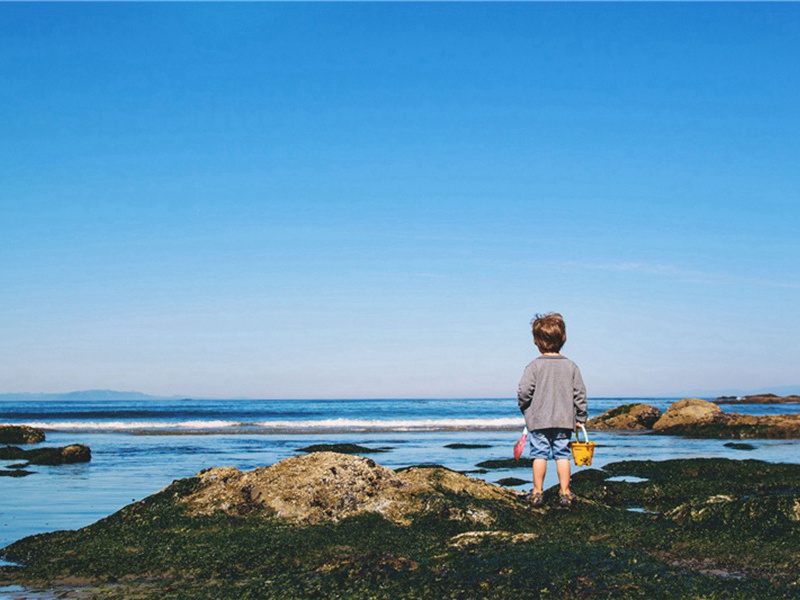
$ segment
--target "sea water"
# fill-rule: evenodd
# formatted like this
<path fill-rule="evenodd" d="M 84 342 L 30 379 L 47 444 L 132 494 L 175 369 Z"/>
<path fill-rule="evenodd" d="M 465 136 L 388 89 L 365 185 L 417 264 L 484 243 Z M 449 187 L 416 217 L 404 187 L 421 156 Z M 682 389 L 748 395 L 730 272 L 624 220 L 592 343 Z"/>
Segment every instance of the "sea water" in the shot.
<path fill-rule="evenodd" d="M 384 451 L 369 456 L 390 469 L 417 464 L 437 464 L 493 482 L 512 476 L 528 482 L 515 488 L 522 492 L 530 489 L 530 470 L 524 463 L 515 468 L 475 473 L 480 461 L 509 458 L 523 424 L 514 399 L 501 399 L 256 400 L 0 401 L 0 423 L 25 424 L 46 429 L 46 446 L 62 446 L 74 443 L 88 444 L 92 451 L 92 461 L 84 464 L 28 467 L 36 473 L 25 477 L 0 477 L 0 548 L 31 534 L 83 527 L 200 470 L 220 466 L 232 466 L 245 470 L 271 465 L 312 444 L 353 443 Z M 798 462 L 799 440 L 754 440 L 754 451 L 735 450 L 725 446 L 726 440 L 700 440 L 644 433 L 590 432 L 590 439 L 597 443 L 592 467 L 623 460 L 711 457 L 750 458 L 779 462 Z M 606 398 L 589 400 L 590 417 L 624 403 L 646 402 L 664 410 L 676 399 Z M 722 405 L 723 410 L 759 414 L 798 413 L 800 405 Z M 554 467 L 547 474 L 546 487 L 557 484 Z M 483 447 L 452 449 L 450 444 L 469 444 Z M 0 466 L 20 461 L 0 461 Z"/>

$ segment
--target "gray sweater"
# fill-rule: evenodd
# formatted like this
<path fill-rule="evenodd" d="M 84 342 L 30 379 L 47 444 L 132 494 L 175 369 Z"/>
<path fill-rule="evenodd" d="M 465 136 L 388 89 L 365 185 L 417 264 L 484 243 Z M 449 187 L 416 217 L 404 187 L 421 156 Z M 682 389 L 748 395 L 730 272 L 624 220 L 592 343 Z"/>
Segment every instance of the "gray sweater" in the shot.
<path fill-rule="evenodd" d="M 527 365 L 518 386 L 518 405 L 525 418 L 525 422 L 529 431 L 537 429 L 556 428 L 573 429 L 577 423 L 585 423 L 587 416 L 587 399 L 585 387 L 577 365 L 562 355 L 548 356 L 542 355 Z"/>

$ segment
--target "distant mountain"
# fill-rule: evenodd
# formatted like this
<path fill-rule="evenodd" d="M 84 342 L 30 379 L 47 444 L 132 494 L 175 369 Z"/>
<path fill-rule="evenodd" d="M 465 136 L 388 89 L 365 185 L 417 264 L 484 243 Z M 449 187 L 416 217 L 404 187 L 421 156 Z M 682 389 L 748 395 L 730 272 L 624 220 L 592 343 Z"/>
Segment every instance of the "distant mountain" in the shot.
<path fill-rule="evenodd" d="M 133 391 L 97 390 L 86 390 L 64 393 L 8 393 L 0 394 L 0 400 L 38 400 L 42 401 L 51 400 L 151 400 L 164 399 L 164 397 L 154 396 L 139 392 Z"/>

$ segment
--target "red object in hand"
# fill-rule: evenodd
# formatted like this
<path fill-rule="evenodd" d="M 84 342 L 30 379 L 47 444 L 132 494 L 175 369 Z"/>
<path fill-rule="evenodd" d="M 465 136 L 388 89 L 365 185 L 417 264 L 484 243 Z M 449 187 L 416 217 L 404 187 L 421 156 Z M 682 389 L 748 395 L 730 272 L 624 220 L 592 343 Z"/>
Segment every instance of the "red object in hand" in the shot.
<path fill-rule="evenodd" d="M 524 427 L 521 437 L 517 441 L 514 446 L 513 451 L 514 459 L 519 460 L 524 450 L 528 434 L 527 427 Z"/>

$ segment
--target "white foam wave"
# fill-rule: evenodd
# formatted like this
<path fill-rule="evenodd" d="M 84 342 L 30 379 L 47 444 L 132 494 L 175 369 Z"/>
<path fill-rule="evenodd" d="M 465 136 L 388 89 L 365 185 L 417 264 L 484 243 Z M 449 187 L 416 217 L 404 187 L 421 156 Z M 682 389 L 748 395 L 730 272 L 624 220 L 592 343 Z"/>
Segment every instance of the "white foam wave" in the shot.
<path fill-rule="evenodd" d="M 291 421 L 281 420 L 246 423 L 224 420 L 197 420 L 176 422 L 162 421 L 56 421 L 29 422 L 25 425 L 49 431 L 119 432 L 130 431 L 158 431 L 162 432 L 199 431 L 197 432 L 223 430 L 227 433 L 268 432 L 315 432 L 336 431 L 340 432 L 355 431 L 449 431 L 472 430 L 498 430 L 515 429 L 521 426 L 521 418 L 469 419 L 398 419 L 392 420 L 339 418 L 320 420 L 297 420 Z"/>
<path fill-rule="evenodd" d="M 115 431 L 138 430 L 156 429 L 160 430 L 169 429 L 222 429 L 241 425 L 241 423 L 234 421 L 212 420 L 214 421 L 185 421 L 181 422 L 149 421 L 76 421 L 54 422 L 31 422 L 25 424 L 35 428 L 54 431 L 67 430 L 82 430 Z"/>
<path fill-rule="evenodd" d="M 518 428 L 521 424 L 521 418 L 499 418 L 495 419 L 430 419 L 396 420 L 346 419 L 332 419 L 308 421 L 267 421 L 254 424 L 267 429 L 299 430 L 318 429 L 341 430 L 355 430 L 374 429 L 399 431 L 467 430 Z"/>

